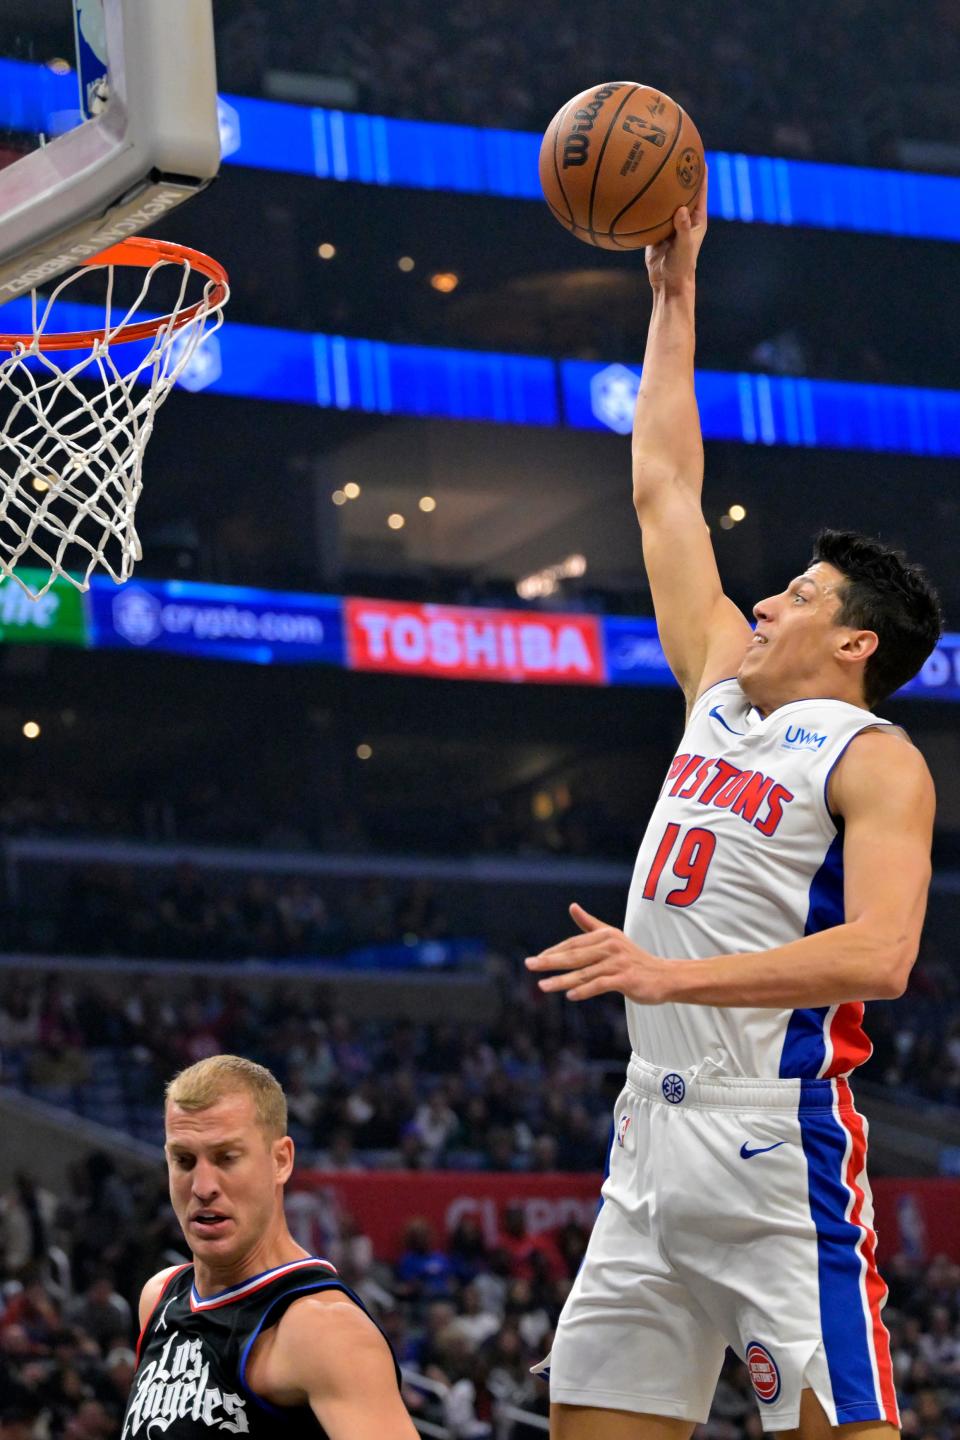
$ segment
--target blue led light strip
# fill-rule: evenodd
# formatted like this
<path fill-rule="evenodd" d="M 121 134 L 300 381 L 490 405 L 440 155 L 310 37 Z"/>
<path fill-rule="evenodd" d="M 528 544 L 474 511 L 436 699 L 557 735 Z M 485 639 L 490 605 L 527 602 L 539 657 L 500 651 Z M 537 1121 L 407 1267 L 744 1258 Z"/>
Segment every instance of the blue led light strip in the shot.
<path fill-rule="evenodd" d="M 639 371 L 620 365 L 419 346 L 226 323 L 184 372 L 181 383 L 188 389 L 371 413 L 448 418 L 497 423 L 600 429 L 629 434 Z M 960 392 L 701 370 L 695 377 L 704 437 L 752 444 L 899 452 L 937 457 L 960 456 Z M 62 302 L 57 304 L 55 329 L 84 330 L 103 323 L 101 314 L 88 305 Z M 3 307 L 4 324 L 12 331 L 30 329 L 30 300 L 21 297 Z M 111 350 L 115 365 L 131 367 L 142 356 L 143 346 L 132 344 Z M 61 352 L 64 366 L 80 358 L 71 352 Z"/>
<path fill-rule="evenodd" d="M 540 134 L 387 118 L 227 95 L 221 98 L 221 132 L 226 163 L 342 181 L 540 200 L 537 166 Z M 960 241 L 960 178 L 707 151 L 712 176 L 710 214 L 724 220 Z M 78 122 L 75 75 L 56 75 L 44 67 L 0 59 L 0 124 L 21 132 L 56 134 Z"/>

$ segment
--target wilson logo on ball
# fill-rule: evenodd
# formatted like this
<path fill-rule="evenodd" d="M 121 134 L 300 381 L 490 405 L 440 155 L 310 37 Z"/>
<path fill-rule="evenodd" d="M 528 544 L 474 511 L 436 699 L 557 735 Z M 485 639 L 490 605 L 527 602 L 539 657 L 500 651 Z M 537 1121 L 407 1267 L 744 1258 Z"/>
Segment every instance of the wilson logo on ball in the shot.
<path fill-rule="evenodd" d="M 564 145 L 563 167 L 581 166 L 586 163 L 589 147 L 589 134 L 593 129 L 597 117 L 606 101 L 623 87 L 618 84 L 609 84 L 598 89 L 594 98 L 589 105 L 577 109 L 574 113 L 572 131 Z"/>

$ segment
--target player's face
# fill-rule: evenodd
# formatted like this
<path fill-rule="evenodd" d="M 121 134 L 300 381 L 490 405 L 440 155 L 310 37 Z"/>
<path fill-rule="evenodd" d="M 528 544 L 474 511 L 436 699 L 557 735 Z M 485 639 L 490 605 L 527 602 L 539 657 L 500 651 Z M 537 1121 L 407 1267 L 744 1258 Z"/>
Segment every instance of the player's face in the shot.
<path fill-rule="evenodd" d="M 759 602 L 754 608 L 756 628 L 742 661 L 737 677 L 749 698 L 763 709 L 788 702 L 793 691 L 802 694 L 818 693 L 829 694 L 835 681 L 833 658 L 848 631 L 835 623 L 841 604 L 839 591 L 845 577 L 834 567 L 821 560 L 792 581 L 783 592 Z"/>
<path fill-rule="evenodd" d="M 253 1098 L 247 1091 L 227 1095 L 203 1111 L 186 1111 L 171 1103 L 166 1110 L 166 1150 L 171 1201 L 191 1251 L 198 1258 L 222 1267 L 250 1252 L 269 1229 L 280 1203 L 279 1191 L 292 1169 L 293 1145 L 289 1138 L 271 1141 L 257 1120 Z"/>

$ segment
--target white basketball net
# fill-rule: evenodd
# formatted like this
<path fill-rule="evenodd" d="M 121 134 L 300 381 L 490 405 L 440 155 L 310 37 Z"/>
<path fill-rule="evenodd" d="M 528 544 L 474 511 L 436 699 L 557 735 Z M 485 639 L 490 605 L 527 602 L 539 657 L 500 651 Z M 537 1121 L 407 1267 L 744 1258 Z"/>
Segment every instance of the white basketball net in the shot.
<path fill-rule="evenodd" d="M 135 525 L 135 511 L 142 487 L 142 461 L 157 410 L 204 342 L 222 325 L 224 296 L 184 258 L 176 302 L 155 336 L 127 344 L 118 343 L 123 328 L 150 317 L 140 313 L 156 272 L 175 263 L 164 257 L 137 276 L 143 281 L 132 305 L 114 314 L 114 265 L 88 266 L 61 281 L 46 300 L 31 291 L 33 338 L 0 358 L 0 573 L 15 580 L 33 600 L 41 597 L 60 576 L 86 592 L 92 571 L 100 565 L 117 584 L 127 580 L 142 552 Z M 42 351 L 40 341 L 56 320 L 56 303 L 70 286 L 94 272 L 106 276 L 105 337 L 86 344 L 78 360 L 78 351 Z M 183 312 L 199 298 L 188 294 L 191 276 L 205 281 L 198 313 L 183 324 Z M 15 567 L 49 567 L 46 582 L 34 588 Z"/>

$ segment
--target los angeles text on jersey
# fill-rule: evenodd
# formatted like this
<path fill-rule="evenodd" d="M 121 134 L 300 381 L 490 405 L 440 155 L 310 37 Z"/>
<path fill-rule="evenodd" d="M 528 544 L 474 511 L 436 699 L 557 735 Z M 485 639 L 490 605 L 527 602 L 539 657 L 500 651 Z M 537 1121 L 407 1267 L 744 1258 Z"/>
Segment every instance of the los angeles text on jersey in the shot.
<path fill-rule="evenodd" d="M 210 1384 L 210 1363 L 204 1359 L 202 1341 L 198 1338 L 190 1339 L 174 1333 L 167 1341 L 158 1359 L 145 1365 L 137 1377 L 122 1433 L 122 1440 L 137 1436 L 143 1431 L 150 1436 L 162 1433 L 177 1420 L 188 1417 L 199 1425 L 233 1434 L 249 1434 L 250 1428 L 243 1398 Z"/>
<path fill-rule="evenodd" d="M 727 760 L 681 753 L 676 756 L 668 772 L 664 787 L 670 796 L 685 800 L 695 800 L 702 805 L 729 809 L 765 836 L 772 836 L 780 824 L 786 806 L 796 797 L 787 787 L 758 771 L 740 769 Z"/>

